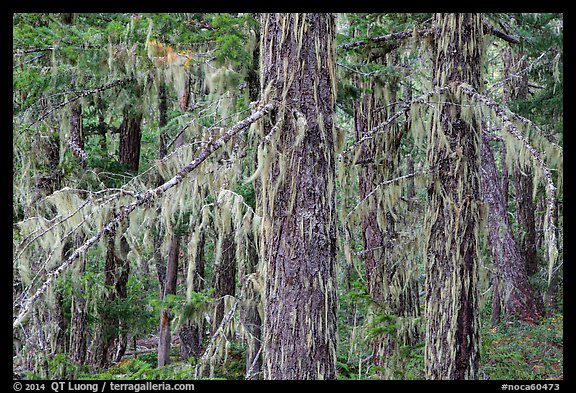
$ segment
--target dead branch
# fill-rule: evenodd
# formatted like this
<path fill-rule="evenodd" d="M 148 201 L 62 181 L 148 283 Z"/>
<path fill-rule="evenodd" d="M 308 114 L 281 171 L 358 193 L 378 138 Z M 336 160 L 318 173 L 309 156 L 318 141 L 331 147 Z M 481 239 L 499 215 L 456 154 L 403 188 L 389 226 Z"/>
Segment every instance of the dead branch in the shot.
<path fill-rule="evenodd" d="M 32 126 L 48 117 L 52 113 L 61 108 L 83 97 L 103 91 L 111 88 L 116 86 L 120 86 L 134 80 L 134 78 L 129 78 L 125 79 L 121 79 L 93 89 L 84 91 L 69 99 L 59 104 L 52 108 L 48 111 L 43 114 L 37 119 L 30 124 L 24 131 L 29 130 Z"/>
<path fill-rule="evenodd" d="M 435 35 L 437 29 L 431 28 L 419 29 L 421 30 L 391 33 L 386 35 L 368 38 L 364 40 L 359 40 L 338 45 L 338 49 L 346 49 L 346 50 L 375 43 L 382 43 L 391 41 L 407 39 L 415 35 L 421 38 L 423 38 Z M 518 44 L 520 40 L 495 28 L 487 22 L 484 21 L 485 32 L 493 35 L 511 43 Z"/>
<path fill-rule="evenodd" d="M 416 103 L 421 103 L 426 102 L 426 100 L 434 94 L 444 89 L 437 89 L 426 93 L 415 99 L 406 102 L 399 111 L 394 114 L 382 123 L 374 127 L 363 134 L 362 138 L 359 139 L 353 144 L 344 150 L 337 156 L 337 160 L 341 161 L 345 155 L 356 148 L 361 144 L 368 140 L 372 139 L 374 135 L 378 132 L 382 130 L 394 121 L 400 116 L 410 111 L 411 104 Z"/>
<path fill-rule="evenodd" d="M 460 84 L 458 87 L 461 92 L 467 95 L 474 100 L 487 106 L 500 118 L 503 124 L 503 129 L 505 130 L 521 142 L 541 168 L 546 180 L 546 195 L 547 205 L 545 223 L 547 230 L 545 230 L 545 236 L 548 250 L 549 268 L 549 274 L 548 281 L 550 282 L 554 265 L 557 259 L 558 253 L 556 235 L 556 227 L 554 221 L 554 215 L 556 203 L 555 198 L 556 187 L 554 185 L 551 173 L 539 152 L 534 149 L 529 143 L 527 139 L 519 132 L 517 128 L 509 119 L 507 111 L 490 98 L 480 94 L 470 86 L 466 84 Z"/>
<path fill-rule="evenodd" d="M 272 103 L 263 106 L 257 111 L 244 119 L 233 126 L 218 139 L 211 143 L 191 162 L 185 166 L 173 177 L 162 185 L 142 193 L 138 194 L 135 201 L 127 205 L 121 206 L 113 219 L 110 220 L 102 229 L 93 236 L 87 240 L 79 247 L 56 269 L 48 274 L 47 279 L 37 291 L 23 304 L 13 322 L 13 329 L 22 324 L 29 314 L 31 307 L 48 288 L 52 283 L 56 279 L 82 254 L 97 242 L 103 235 L 114 231 L 121 221 L 125 219 L 138 207 L 150 202 L 155 198 L 159 197 L 169 189 L 181 183 L 186 176 L 195 169 L 213 153 L 221 147 L 227 142 L 236 134 L 271 111 L 273 107 Z"/>
<path fill-rule="evenodd" d="M 393 33 L 381 36 L 368 38 L 364 40 L 360 40 L 342 44 L 338 45 L 338 48 L 343 49 L 349 49 L 374 43 L 381 43 L 396 40 L 400 40 L 409 38 L 414 35 L 414 31 L 407 31 L 401 32 Z M 434 29 L 427 28 L 425 29 L 417 30 L 416 34 L 421 37 L 426 37 L 434 34 Z"/>

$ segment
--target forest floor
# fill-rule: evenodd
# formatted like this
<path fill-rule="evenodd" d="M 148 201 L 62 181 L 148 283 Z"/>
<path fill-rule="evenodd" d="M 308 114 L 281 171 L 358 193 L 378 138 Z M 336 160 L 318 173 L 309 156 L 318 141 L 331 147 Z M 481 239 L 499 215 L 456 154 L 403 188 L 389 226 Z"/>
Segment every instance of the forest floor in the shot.
<path fill-rule="evenodd" d="M 520 321 L 504 322 L 493 328 L 487 322 L 482 328 L 481 379 L 500 380 L 563 380 L 563 314 L 554 314 L 535 324 Z M 190 379 L 194 373 L 195 365 L 179 360 L 177 340 L 173 344 L 173 363 L 161 368 L 156 368 L 157 356 L 157 339 L 153 336 L 137 340 L 135 352 L 129 349 L 123 360 L 109 368 L 103 370 L 99 373 L 79 374 L 78 379 L 105 379 L 116 380 L 125 379 L 129 380 L 140 379 L 156 380 L 161 379 Z M 221 379 L 244 379 L 245 364 L 244 355 L 245 349 L 240 341 L 232 341 L 226 359 L 215 366 L 212 378 Z M 341 373 L 340 379 L 359 379 L 358 374 L 354 372 L 354 365 L 347 365 L 347 373 Z M 423 362 L 414 366 L 423 368 Z M 363 375 L 362 379 L 375 377 Z"/>

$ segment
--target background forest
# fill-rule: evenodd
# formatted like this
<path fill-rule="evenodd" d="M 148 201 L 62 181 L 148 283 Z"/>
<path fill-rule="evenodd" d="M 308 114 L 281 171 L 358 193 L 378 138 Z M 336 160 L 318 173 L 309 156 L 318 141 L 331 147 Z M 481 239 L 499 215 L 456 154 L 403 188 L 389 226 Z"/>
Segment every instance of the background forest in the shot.
<path fill-rule="evenodd" d="M 23 379 L 563 379 L 563 15 L 552 13 L 446 14 L 230 14 L 226 13 L 154 14 L 27 14 L 13 14 L 13 376 Z"/>

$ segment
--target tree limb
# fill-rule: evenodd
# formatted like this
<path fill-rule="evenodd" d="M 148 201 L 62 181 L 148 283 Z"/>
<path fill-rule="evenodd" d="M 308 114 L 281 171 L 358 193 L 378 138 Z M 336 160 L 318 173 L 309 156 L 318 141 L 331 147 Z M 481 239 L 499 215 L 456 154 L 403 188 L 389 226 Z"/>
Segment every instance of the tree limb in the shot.
<path fill-rule="evenodd" d="M 138 207 L 150 202 L 155 198 L 160 196 L 169 189 L 182 182 L 186 175 L 194 170 L 214 152 L 220 148 L 236 134 L 271 111 L 273 107 L 272 103 L 263 106 L 257 111 L 244 119 L 233 126 L 218 139 L 211 143 L 191 162 L 185 166 L 173 177 L 162 185 L 137 195 L 135 201 L 127 205 L 121 206 L 118 213 L 98 232 L 79 247 L 56 269 L 47 275 L 49 276 L 43 284 L 22 306 L 13 322 L 13 329 L 22 324 L 27 317 L 33 304 L 48 288 L 81 254 L 85 252 L 98 241 L 105 233 L 109 233 L 114 231 L 121 221 L 125 219 Z"/>
<path fill-rule="evenodd" d="M 550 170 L 545 163 L 540 153 L 533 148 L 525 137 L 521 134 L 513 123 L 509 119 L 504 109 L 490 98 L 480 94 L 470 86 L 466 84 L 460 84 L 458 87 L 461 92 L 467 95 L 474 100 L 483 104 L 490 108 L 502 121 L 505 130 L 521 142 L 541 168 L 546 180 L 546 202 L 547 206 L 546 210 L 544 235 L 546 240 L 549 263 L 549 272 L 548 279 L 549 285 L 551 279 L 554 266 L 558 256 L 557 242 L 556 237 L 556 227 L 554 221 L 554 215 L 556 202 L 555 195 L 556 188 L 554 185 Z"/>
<path fill-rule="evenodd" d="M 113 87 L 123 85 L 135 79 L 133 78 L 128 78 L 126 79 L 121 79 L 93 89 L 84 91 L 77 95 L 59 104 L 43 114 L 37 119 L 30 124 L 24 131 L 29 130 L 32 126 L 48 117 L 52 113 L 57 110 L 83 97 L 103 91 Z"/>
<path fill-rule="evenodd" d="M 413 31 L 407 31 L 403 32 L 400 32 L 388 34 L 386 35 L 368 38 L 364 40 L 360 40 L 342 44 L 338 45 L 338 48 L 343 49 L 349 49 L 370 44 L 371 43 L 380 43 L 389 41 L 406 39 L 412 37 L 414 33 Z M 434 34 L 434 29 L 428 28 L 426 29 L 417 30 L 416 34 L 421 37 L 426 37 Z"/>
<path fill-rule="evenodd" d="M 362 137 L 353 144 L 344 150 L 337 156 L 337 160 L 341 161 L 345 155 L 366 141 L 372 139 L 373 135 L 380 131 L 397 119 L 401 115 L 410 111 L 411 104 L 419 102 L 425 102 L 428 98 L 442 89 L 427 92 L 414 100 L 408 101 L 403 105 L 402 109 L 397 112 L 390 117 L 382 123 L 365 132 Z"/>
<path fill-rule="evenodd" d="M 409 38 L 415 34 L 421 38 L 430 36 L 434 36 L 436 32 L 434 28 L 426 28 L 415 31 L 408 31 L 392 33 L 386 35 L 368 38 L 338 45 L 338 49 L 350 49 L 361 46 L 368 45 L 372 43 L 380 43 L 397 40 L 401 40 Z M 508 42 L 516 44 L 520 43 L 520 40 L 497 29 L 488 23 L 484 22 L 486 32 L 496 36 Z"/>

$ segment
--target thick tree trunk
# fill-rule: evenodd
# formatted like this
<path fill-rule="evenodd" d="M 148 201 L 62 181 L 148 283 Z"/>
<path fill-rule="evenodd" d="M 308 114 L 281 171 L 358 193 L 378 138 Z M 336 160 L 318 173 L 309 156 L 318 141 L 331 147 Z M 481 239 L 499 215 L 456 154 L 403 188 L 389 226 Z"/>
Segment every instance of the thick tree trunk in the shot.
<path fill-rule="evenodd" d="M 427 291 L 425 369 L 427 379 L 477 379 L 480 353 L 478 299 L 478 246 L 480 215 L 480 129 L 479 119 L 472 125 L 468 124 L 461 118 L 459 105 L 443 104 L 440 112 L 435 112 L 428 147 L 428 163 L 434 169 L 429 190 L 429 211 L 427 215 L 430 231 L 426 269 L 426 287 Z M 434 65 L 434 76 L 433 85 L 437 87 L 450 87 L 448 99 L 456 99 L 451 87 L 464 82 L 476 88 L 481 85 L 482 23 L 480 14 L 436 14 L 434 20 L 437 30 L 433 53 Z"/>
<path fill-rule="evenodd" d="M 334 144 L 333 127 L 335 104 L 335 17 L 331 14 L 261 14 L 261 98 L 280 101 L 270 117 L 277 128 L 271 141 L 273 153 L 265 159 L 262 181 L 263 230 L 262 239 L 263 261 L 266 267 L 264 339 L 264 379 L 336 379 L 336 276 L 335 267 L 336 241 L 336 215 L 334 195 Z M 267 121 L 263 126 L 263 135 L 269 134 L 273 129 Z"/>
<path fill-rule="evenodd" d="M 481 150 L 481 166 L 482 194 L 483 200 L 489 205 L 488 224 L 488 237 L 494 263 L 499 273 L 498 282 L 499 280 L 498 291 L 504 291 L 504 310 L 507 318 L 518 318 L 530 321 L 538 320 L 542 314 L 543 308 L 540 300 L 533 293 L 527 278 L 526 266 L 523 258 L 516 245 L 509 223 L 500 182 L 496 170 L 494 158 L 487 138 L 483 138 Z"/>

